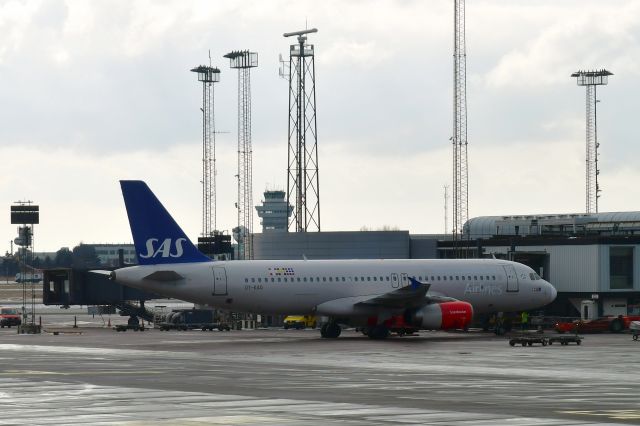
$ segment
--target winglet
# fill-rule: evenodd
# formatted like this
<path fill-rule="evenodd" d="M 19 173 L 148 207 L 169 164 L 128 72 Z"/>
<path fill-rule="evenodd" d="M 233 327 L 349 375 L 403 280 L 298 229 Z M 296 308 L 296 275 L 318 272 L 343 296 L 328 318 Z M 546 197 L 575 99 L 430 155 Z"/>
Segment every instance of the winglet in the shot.
<path fill-rule="evenodd" d="M 199 251 L 193 244 L 149 188 L 144 181 L 130 181 L 124 180 L 120 182 L 139 264 L 144 265 L 178 263 L 206 262 L 211 260 Z"/>

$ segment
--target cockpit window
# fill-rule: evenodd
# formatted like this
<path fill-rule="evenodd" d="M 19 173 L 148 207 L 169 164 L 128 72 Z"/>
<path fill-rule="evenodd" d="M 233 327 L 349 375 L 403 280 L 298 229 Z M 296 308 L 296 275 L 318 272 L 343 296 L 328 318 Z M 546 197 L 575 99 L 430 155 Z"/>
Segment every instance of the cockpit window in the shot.
<path fill-rule="evenodd" d="M 541 280 L 541 277 L 537 274 L 534 272 L 533 272 L 528 275 L 530 275 L 530 279 L 533 281 L 537 280 Z"/>

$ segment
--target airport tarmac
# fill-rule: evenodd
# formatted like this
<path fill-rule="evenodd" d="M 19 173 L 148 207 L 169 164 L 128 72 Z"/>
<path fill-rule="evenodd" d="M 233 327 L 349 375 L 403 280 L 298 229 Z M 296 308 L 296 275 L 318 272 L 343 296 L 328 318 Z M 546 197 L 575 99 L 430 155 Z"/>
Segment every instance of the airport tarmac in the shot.
<path fill-rule="evenodd" d="M 107 328 L 55 328 L 62 334 L 18 335 L 14 329 L 0 329 L 0 424 L 239 424 L 243 425 L 322 424 L 370 425 L 374 424 L 529 425 L 640 424 L 640 373 L 640 344 L 627 335 L 588 335 L 581 346 L 509 347 L 507 339 L 480 332 L 460 333 L 424 332 L 418 337 L 391 338 L 385 341 L 373 341 L 349 329 L 337 340 L 321 339 L 317 330 L 248 330 L 225 332 L 161 332 L 157 330 L 119 333 Z"/>

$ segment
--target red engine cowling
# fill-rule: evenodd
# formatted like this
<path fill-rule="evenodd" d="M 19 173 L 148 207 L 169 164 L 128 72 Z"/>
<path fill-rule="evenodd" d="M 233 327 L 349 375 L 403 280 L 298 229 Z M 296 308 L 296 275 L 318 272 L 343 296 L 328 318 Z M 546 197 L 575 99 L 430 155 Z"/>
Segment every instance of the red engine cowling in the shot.
<path fill-rule="evenodd" d="M 409 324 L 422 329 L 427 329 L 436 330 L 440 329 L 444 330 L 453 329 L 465 329 L 470 325 L 473 315 L 473 309 L 470 303 L 460 301 L 448 302 L 437 304 L 430 304 L 416 310 L 410 311 L 405 314 L 405 321 Z"/>

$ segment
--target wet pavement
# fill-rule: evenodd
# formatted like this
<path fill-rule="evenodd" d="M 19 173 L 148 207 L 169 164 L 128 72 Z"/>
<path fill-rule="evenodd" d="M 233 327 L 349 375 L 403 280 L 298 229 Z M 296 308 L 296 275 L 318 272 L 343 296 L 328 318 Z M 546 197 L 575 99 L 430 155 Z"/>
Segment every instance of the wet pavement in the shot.
<path fill-rule="evenodd" d="M 318 330 L 264 330 L 220 332 L 166 332 L 154 331 L 117 333 L 110 329 L 82 326 L 76 329 L 47 324 L 44 329 L 62 334 L 17 335 L 15 330 L 0 329 L 0 424 L 207 424 L 276 425 L 287 424 L 324 425 L 421 424 L 452 425 L 545 425 L 640 424 L 640 373 L 640 342 L 633 342 L 630 335 L 587 335 L 581 346 L 511 347 L 506 339 L 479 332 L 462 333 L 424 332 L 419 336 L 373 341 L 348 329 L 337 340 L 320 339 Z"/>

